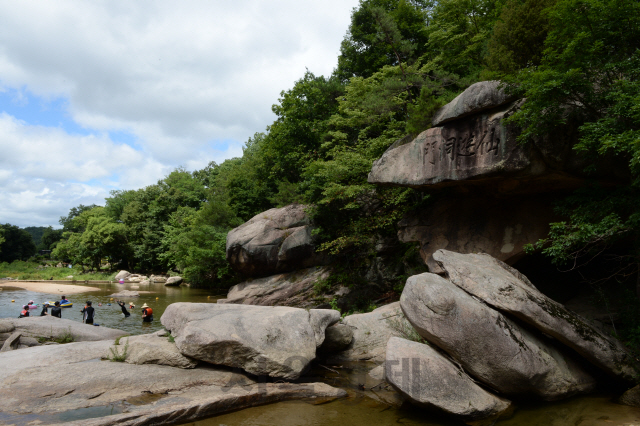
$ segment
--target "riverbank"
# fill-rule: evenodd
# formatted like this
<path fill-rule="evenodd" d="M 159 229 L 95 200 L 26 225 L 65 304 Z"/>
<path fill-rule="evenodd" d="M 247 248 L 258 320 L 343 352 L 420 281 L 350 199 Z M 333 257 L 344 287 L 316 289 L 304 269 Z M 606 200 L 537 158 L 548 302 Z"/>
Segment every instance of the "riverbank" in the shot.
<path fill-rule="evenodd" d="M 63 293 L 61 294 L 70 295 L 95 291 L 99 291 L 101 288 L 68 284 L 63 284 L 55 282 L 54 283 L 40 282 L 32 282 L 8 280 L 6 281 L 0 281 L 0 288 L 19 288 L 31 291 L 52 294 Z"/>

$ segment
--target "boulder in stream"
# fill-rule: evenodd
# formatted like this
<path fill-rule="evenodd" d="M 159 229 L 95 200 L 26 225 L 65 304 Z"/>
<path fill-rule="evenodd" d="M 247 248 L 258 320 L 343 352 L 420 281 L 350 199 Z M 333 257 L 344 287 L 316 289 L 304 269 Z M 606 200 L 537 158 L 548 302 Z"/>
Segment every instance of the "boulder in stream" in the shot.
<path fill-rule="evenodd" d="M 536 396 L 545 400 L 558 400 L 575 394 L 589 392 L 595 387 L 595 380 L 585 372 L 569 357 L 500 313 L 477 300 L 447 280 L 435 274 L 425 273 L 409 277 L 402 294 L 400 304 L 407 318 L 422 337 L 451 355 L 471 375 L 491 387 L 507 395 Z"/>
<path fill-rule="evenodd" d="M 476 384 L 467 374 L 437 351 L 427 345 L 392 336 L 388 341 L 386 351 L 385 374 L 387 382 L 391 385 L 414 404 L 444 412 L 466 421 L 493 418 L 497 418 L 508 411 L 511 405 L 510 401 L 498 397 L 488 392 Z"/>
<path fill-rule="evenodd" d="M 606 335 L 586 319 L 566 309 L 560 304 L 541 293 L 519 274 L 490 256 L 482 254 L 462 254 L 444 250 L 437 250 L 432 257 L 444 270 L 452 283 L 496 309 L 512 315 L 560 341 L 577 352 L 586 359 L 606 372 L 629 382 L 634 382 L 640 371 L 635 360 L 618 340 Z"/>
<path fill-rule="evenodd" d="M 297 379 L 307 368 L 316 355 L 316 346 L 319 339 L 314 331 L 310 318 L 312 314 L 304 309 L 285 307 L 272 307 L 248 305 L 195 303 L 175 303 L 168 306 L 160 321 L 175 338 L 176 345 L 183 355 L 213 364 L 240 368 L 252 374 L 288 379 Z M 334 312 L 330 310 L 314 310 L 314 324 L 330 324 L 334 316 Z"/>

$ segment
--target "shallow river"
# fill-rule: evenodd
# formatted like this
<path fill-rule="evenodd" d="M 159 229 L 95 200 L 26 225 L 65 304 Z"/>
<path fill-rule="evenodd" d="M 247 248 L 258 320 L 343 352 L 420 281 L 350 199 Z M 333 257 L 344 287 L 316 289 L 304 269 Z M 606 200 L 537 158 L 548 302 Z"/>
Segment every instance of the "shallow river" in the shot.
<path fill-rule="evenodd" d="M 301 401 L 284 402 L 228 413 L 193 423 L 194 426 L 352 426 L 395 425 L 424 426 L 452 426 L 461 424 L 406 405 L 396 406 L 397 394 L 380 389 L 362 391 L 360 385 L 367 382 L 367 390 L 371 387 L 365 373 L 370 366 L 363 363 L 350 365 L 330 365 L 331 371 L 317 365 L 306 380 L 324 382 L 348 390 L 349 397 L 324 404 L 317 404 Z M 150 291 L 137 298 L 124 299 L 128 302 L 134 302 L 136 307 L 130 318 L 124 318 L 119 307 L 109 299 L 111 294 L 138 284 L 111 284 L 90 284 L 101 290 L 77 295 L 67 295 L 75 306 L 63 310 L 63 318 L 81 321 L 80 311 L 87 300 L 91 300 L 96 310 L 96 322 L 103 326 L 121 329 L 133 334 L 149 333 L 161 328 L 160 317 L 169 304 L 177 302 L 194 302 L 213 303 L 223 295 L 187 287 L 166 287 L 161 284 L 140 285 L 139 291 Z M 496 426 L 640 426 L 640 409 L 615 404 L 611 395 L 579 397 L 552 404 L 518 403 L 512 417 L 498 422 Z M 43 301 L 58 300 L 61 294 L 45 294 L 14 288 L 0 289 L 0 318 L 18 316 L 22 305 L 32 300 L 41 305 Z M 144 302 L 154 309 L 154 323 L 142 323 L 140 308 Z M 68 419 L 57 416 L 57 420 L 75 420 L 109 414 L 93 412 L 85 414 L 75 413 Z M 5 423 L 0 415 L 0 424 Z M 40 309 L 34 311 L 39 315 Z"/>
<path fill-rule="evenodd" d="M 74 320 L 81 322 L 82 316 L 81 311 L 87 300 L 92 301 L 92 305 L 95 309 L 95 318 L 94 322 L 102 326 L 110 327 L 126 331 L 131 334 L 141 334 L 153 332 L 161 328 L 160 318 L 167 306 L 172 303 L 183 302 L 215 303 L 217 299 L 225 296 L 216 294 L 206 290 L 192 289 L 186 286 L 165 286 L 159 283 L 144 285 L 137 283 L 131 283 L 119 284 L 115 282 L 103 284 L 87 284 L 87 286 L 100 288 L 100 290 L 74 295 L 67 295 L 67 299 L 73 302 L 73 307 L 62 309 L 62 318 Z M 34 292 L 16 288 L 6 287 L 0 290 L 0 318 L 17 318 L 22 310 L 22 306 L 32 300 L 41 307 L 43 302 L 60 300 L 62 293 L 55 294 Z M 119 306 L 111 299 L 110 295 L 123 290 L 130 290 L 150 293 L 141 293 L 139 297 L 121 299 L 127 302 L 127 309 L 131 312 L 131 317 L 125 318 Z M 141 307 L 146 302 L 153 310 L 154 321 L 150 323 L 143 323 L 141 319 Z M 41 308 L 31 310 L 32 315 L 40 315 Z M 128 306 L 128 302 L 133 302 L 136 307 L 130 310 Z M 77 281 L 74 285 L 85 285 Z M 132 290 L 131 286 L 140 286 Z"/>

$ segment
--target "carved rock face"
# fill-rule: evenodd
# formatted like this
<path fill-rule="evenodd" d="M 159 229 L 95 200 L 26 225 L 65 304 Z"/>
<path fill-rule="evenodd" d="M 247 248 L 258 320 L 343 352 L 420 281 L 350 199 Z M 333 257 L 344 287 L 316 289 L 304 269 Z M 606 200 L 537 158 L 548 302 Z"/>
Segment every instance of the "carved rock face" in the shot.
<path fill-rule="evenodd" d="M 480 177 L 489 177 L 501 174 L 512 174 L 532 167 L 532 159 L 529 149 L 517 144 L 515 140 L 516 135 L 503 124 L 503 118 L 511 112 L 514 105 L 510 104 L 499 111 L 494 110 L 471 117 L 426 130 L 410 143 L 390 149 L 374 164 L 368 180 L 372 183 L 417 187 Z"/>

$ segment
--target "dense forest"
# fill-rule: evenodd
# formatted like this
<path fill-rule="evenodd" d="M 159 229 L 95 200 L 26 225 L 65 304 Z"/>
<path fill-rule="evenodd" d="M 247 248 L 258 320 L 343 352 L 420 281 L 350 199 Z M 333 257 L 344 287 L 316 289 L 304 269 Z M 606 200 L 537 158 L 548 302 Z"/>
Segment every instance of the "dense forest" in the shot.
<path fill-rule="evenodd" d="M 590 157 L 616 154 L 628 160 L 631 178 L 627 185 L 612 190 L 589 186 L 569 197 L 557 208 L 567 220 L 553 224 L 549 237 L 535 246 L 560 264 L 595 255 L 619 240 L 640 241 L 640 196 L 638 188 L 640 169 L 640 2 L 626 0 L 360 0 L 340 48 L 337 66 L 331 76 L 318 76 L 309 70 L 271 107 L 277 119 L 246 142 L 241 156 L 191 172 L 179 167 L 156 184 L 141 189 L 113 191 L 103 206 L 76 206 L 60 222 L 62 230 L 44 229 L 40 248 L 53 250 L 53 257 L 97 269 L 105 258 L 115 267 L 141 271 L 179 270 L 194 286 L 224 286 L 237 281 L 225 258 L 226 232 L 265 210 L 296 202 L 307 204 L 315 224 L 319 247 L 351 270 L 370 256 L 375 242 L 382 236 L 395 235 L 397 221 L 409 210 L 427 206 L 430 197 L 414 189 L 377 187 L 366 182 L 372 163 L 395 141 L 413 137 L 429 127 L 433 113 L 475 81 L 500 79 L 508 90 L 528 99 L 520 110 L 508 120 L 522 128 L 521 144 L 570 120 L 579 124 L 580 138 L 574 149 Z M 640 254 L 636 244 L 617 257 L 623 274 L 637 273 Z M 0 238 L 0 255 L 10 252 L 11 226 L 6 224 Z M 411 246 L 402 255 L 411 256 Z"/>

